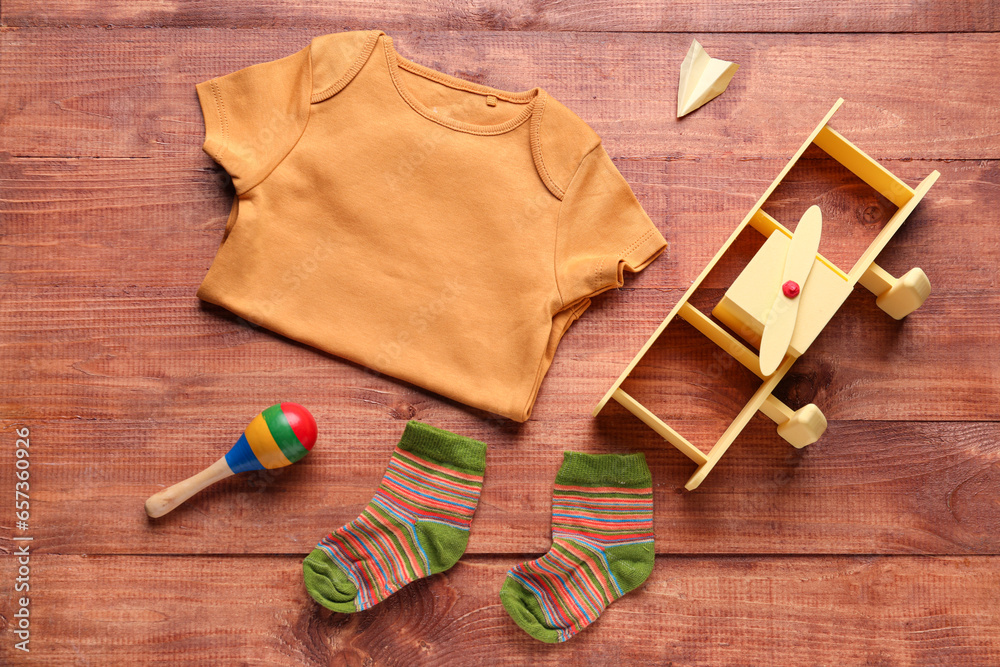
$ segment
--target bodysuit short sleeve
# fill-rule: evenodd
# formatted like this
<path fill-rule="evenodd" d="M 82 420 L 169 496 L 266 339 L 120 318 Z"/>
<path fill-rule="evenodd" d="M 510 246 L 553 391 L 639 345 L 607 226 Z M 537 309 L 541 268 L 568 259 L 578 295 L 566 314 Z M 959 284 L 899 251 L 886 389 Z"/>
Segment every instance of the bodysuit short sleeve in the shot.
<path fill-rule="evenodd" d="M 292 148 L 303 130 L 309 109 L 311 88 L 310 51 L 309 47 L 283 59 L 256 65 L 198 84 L 197 91 L 206 125 L 204 150 L 230 174 L 238 193 L 246 192 L 265 178 Z"/>
<path fill-rule="evenodd" d="M 558 216 L 556 248 L 556 278 L 564 306 L 602 291 L 623 285 L 623 271 L 637 272 L 643 269 L 665 249 L 667 243 L 637 200 L 630 187 L 614 165 L 604 148 L 599 144 L 584 157 L 566 189 Z"/>

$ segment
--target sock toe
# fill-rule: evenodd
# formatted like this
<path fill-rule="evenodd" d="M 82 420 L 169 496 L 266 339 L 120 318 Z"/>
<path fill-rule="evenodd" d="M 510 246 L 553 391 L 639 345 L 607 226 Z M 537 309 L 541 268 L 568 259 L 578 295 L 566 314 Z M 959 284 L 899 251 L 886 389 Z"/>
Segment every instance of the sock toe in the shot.
<path fill-rule="evenodd" d="M 548 643 L 557 643 L 565 640 L 561 635 L 560 631 L 549 626 L 537 597 L 519 582 L 508 575 L 500 591 L 501 602 L 510 616 L 523 630 L 536 639 Z"/>
<path fill-rule="evenodd" d="M 304 580 L 308 592 L 318 603 L 335 612 L 351 613 L 358 610 L 356 604 L 357 588 L 349 579 L 344 571 L 339 567 L 320 549 L 314 549 L 306 558 L 303 563 Z"/>

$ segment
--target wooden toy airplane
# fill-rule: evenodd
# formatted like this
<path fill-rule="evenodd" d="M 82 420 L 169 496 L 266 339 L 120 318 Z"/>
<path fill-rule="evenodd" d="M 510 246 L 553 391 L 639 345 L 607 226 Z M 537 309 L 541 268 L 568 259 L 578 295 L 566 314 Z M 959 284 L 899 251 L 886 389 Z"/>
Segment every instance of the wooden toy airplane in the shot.
<path fill-rule="evenodd" d="M 775 422 L 778 434 L 798 449 L 814 443 L 826 430 L 827 422 L 817 405 L 810 404 L 793 411 L 771 393 L 839 309 L 858 282 L 877 296 L 876 304 L 895 319 L 902 319 L 921 305 L 930 293 L 930 283 L 922 269 L 914 268 L 897 280 L 874 261 L 940 175 L 935 170 L 915 188 L 911 188 L 826 124 L 844 101 L 838 100 L 641 349 L 594 409 L 595 417 L 612 398 L 690 458 L 699 467 L 684 486 L 691 491 L 699 486 L 758 410 Z M 706 455 L 620 387 L 675 316 L 679 316 L 763 380 L 761 385 Z M 793 233 L 761 209 L 764 203 L 810 145 L 815 144 L 899 208 L 850 271 L 846 273 L 817 252 L 822 226 L 822 215 L 817 205 L 808 209 Z M 748 224 L 768 238 L 711 312 L 727 329 L 688 303 L 688 299 Z M 729 329 L 760 350 L 759 356 L 730 333 Z"/>

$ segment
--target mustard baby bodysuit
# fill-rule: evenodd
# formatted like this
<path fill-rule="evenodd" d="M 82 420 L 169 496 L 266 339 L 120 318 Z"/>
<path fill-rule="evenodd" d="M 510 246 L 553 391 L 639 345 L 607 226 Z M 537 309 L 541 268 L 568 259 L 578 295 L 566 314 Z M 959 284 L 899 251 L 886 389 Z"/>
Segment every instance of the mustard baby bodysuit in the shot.
<path fill-rule="evenodd" d="M 410 62 L 396 53 L 391 38 L 378 30 L 319 36 L 299 53 L 198 84 L 197 90 L 206 124 L 204 148 L 231 176 L 237 192 L 221 245 L 197 296 L 278 333 L 477 408 L 522 421 L 529 418 L 536 394 L 563 334 L 600 292 L 622 285 L 624 271 L 640 271 L 667 246 L 606 153 L 595 131 L 540 88 L 514 94 L 461 80 Z"/>

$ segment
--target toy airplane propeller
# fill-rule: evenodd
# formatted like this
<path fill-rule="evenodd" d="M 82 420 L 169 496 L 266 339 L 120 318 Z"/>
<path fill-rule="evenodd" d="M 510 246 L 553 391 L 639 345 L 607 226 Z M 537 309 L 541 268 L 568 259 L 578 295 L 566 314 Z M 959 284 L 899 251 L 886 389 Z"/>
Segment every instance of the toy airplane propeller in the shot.
<path fill-rule="evenodd" d="M 813 205 L 807 210 L 798 223 L 786 254 L 780 285 L 766 320 L 760 347 L 760 367 L 763 375 L 769 376 L 778 368 L 790 345 L 801 301 L 800 294 L 815 262 L 822 230 L 822 215 L 818 206 Z"/>

